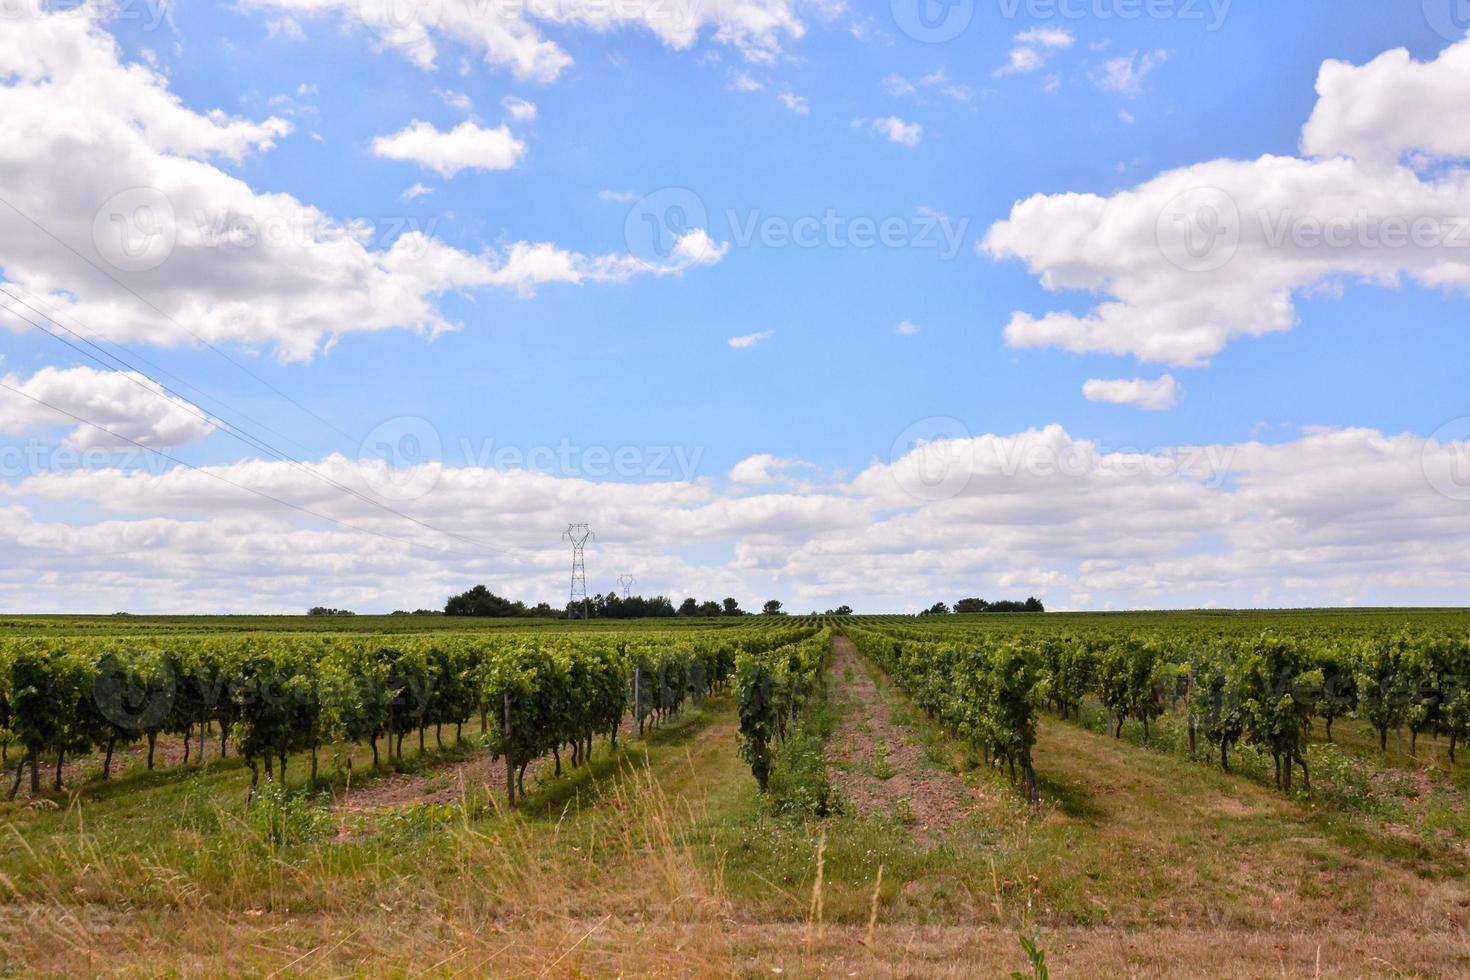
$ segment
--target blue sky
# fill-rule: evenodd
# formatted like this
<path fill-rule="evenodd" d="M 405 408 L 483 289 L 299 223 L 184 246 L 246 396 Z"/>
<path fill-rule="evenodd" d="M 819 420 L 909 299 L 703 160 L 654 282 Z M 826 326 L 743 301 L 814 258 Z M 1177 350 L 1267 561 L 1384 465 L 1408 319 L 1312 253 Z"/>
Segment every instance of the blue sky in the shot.
<path fill-rule="evenodd" d="M 754 0 L 684 7 L 676 29 L 524 22 L 561 52 L 556 78 L 501 62 L 453 31 L 436 0 L 418 45 L 393 45 L 364 24 L 381 4 L 256 0 L 248 3 L 30 11 L 15 23 L 40 31 L 57 18 L 87 18 L 93 38 L 200 119 L 215 109 L 249 126 L 282 125 L 229 154 L 155 142 L 148 167 L 186 159 L 240 181 L 258 200 L 281 194 L 335 222 L 366 221 L 370 254 L 418 232 L 465 257 L 507 256 L 517 243 L 551 243 L 562 253 L 635 263 L 601 281 L 450 284 L 421 294 L 442 329 L 434 337 L 390 318 L 373 328 L 320 292 L 326 343 L 232 295 L 249 313 L 191 322 L 251 372 L 182 337 L 79 260 L 58 255 L 9 214 L 0 278 L 66 306 L 86 334 L 119 343 L 214 397 L 193 399 L 205 412 L 269 426 L 268 441 L 315 465 L 373 455 L 368 433 L 432 430 L 442 462 L 465 479 L 473 510 L 434 492 L 397 502 L 406 511 L 525 553 L 521 565 L 363 552 L 340 527 L 159 485 L 126 502 L 96 486 L 137 475 L 133 456 L 7 474 L 17 522 L 73 538 L 63 555 L 17 537 L 30 570 L 83 567 L 99 590 L 84 598 L 39 586 L 33 573 L 0 585 L 0 608 L 144 607 L 290 609 L 320 595 L 320 569 L 292 566 L 263 542 L 204 587 L 175 561 L 87 562 L 102 540 L 147 529 L 203 563 L 220 528 L 251 514 L 283 536 L 323 534 L 343 580 L 320 601 L 376 608 L 437 603 L 444 588 L 481 579 L 522 596 L 556 601 L 564 562 L 553 527 L 592 514 L 603 517 L 606 580 L 620 560 L 651 590 L 903 609 L 970 594 L 1038 593 L 1058 607 L 1460 600 L 1465 582 L 1449 557 L 1421 556 L 1375 572 L 1361 548 L 1375 536 L 1420 535 L 1437 550 L 1468 515 L 1462 502 L 1432 490 L 1412 529 L 1383 510 L 1421 455 L 1398 446 L 1344 469 L 1363 475 L 1363 496 L 1349 514 L 1335 508 L 1332 484 L 1276 485 L 1274 463 L 1243 464 L 1217 487 L 1253 490 L 1198 502 L 1194 521 L 1171 526 L 1185 504 L 1155 485 L 1140 491 L 1170 529 L 1100 553 L 1084 509 L 1022 485 L 995 492 L 973 484 L 939 501 L 891 500 L 858 485 L 915 447 L 902 435 L 1002 437 L 1054 427 L 1104 453 L 1214 444 L 1306 460 L 1333 449 L 1301 443 L 1324 429 L 1422 441 L 1467 410 L 1462 369 L 1469 351 L 1464 286 L 1415 275 L 1415 260 L 1368 272 L 1356 259 L 1283 286 L 1291 308 L 1269 333 L 1247 317 L 1213 341 L 1161 359 L 1141 340 L 1020 342 L 1006 329 L 1017 313 L 1086 316 L 1116 290 L 1045 289 L 1043 275 L 1140 276 L 1128 315 L 1161 329 L 1136 297 L 1158 297 L 1162 281 L 1129 258 L 1054 254 L 1069 195 L 1094 195 L 1122 210 L 1131 192 L 1169 172 L 1272 155 L 1315 164 L 1376 138 L 1396 151 L 1434 150 L 1436 164 L 1399 163 L 1431 190 L 1454 181 L 1465 153 L 1396 131 L 1359 132 L 1340 118 L 1324 123 L 1323 153 L 1302 149 L 1324 61 L 1362 66 L 1399 47 L 1409 66 L 1444 64 L 1459 47 L 1434 4 L 1211 4 L 1109 2 L 974 2 L 965 29 L 940 44 L 909 37 L 907 0 L 868 5 Z M 230 261 L 293 262 L 250 249 L 196 263 L 182 247 L 153 270 L 108 272 L 181 319 L 216 302 L 202 282 L 233 276 Z M 444 175 L 442 158 L 388 159 L 374 146 L 419 122 L 444 135 L 465 122 L 518 144 L 514 159 Z M 83 219 L 122 188 L 96 160 L 74 175 L 75 148 L 56 136 L 3 171 L 41 195 L 76 196 Z M 15 320 L 0 336 L 0 369 L 19 387 L 41 370 L 97 366 Z M 512 487 L 484 473 L 496 448 L 572 447 L 579 463 L 544 466 L 553 482 Z M 231 467 L 260 455 L 218 431 L 170 441 L 151 431 L 141 440 L 197 465 Z M 237 468 L 338 518 L 417 540 L 420 528 Z M 643 215 L 677 230 L 701 229 L 709 247 L 695 263 L 647 251 Z M 1153 382 L 1173 378 L 1169 407 L 1088 400 L 1084 382 Z M 693 462 L 608 473 L 582 459 L 589 447 Z M 28 417 L 4 427 L 7 444 L 75 439 L 72 425 Z M 812 218 L 839 224 L 810 248 L 782 242 L 783 230 Z M 1363 75 L 1352 104 L 1402 95 L 1395 79 Z M 1259 285 L 1281 264 L 1237 258 L 1222 274 Z M 861 247 L 851 222 L 894 223 L 896 244 Z M 1242 567 L 1237 584 L 1199 568 L 1220 543 Z M 947 550 L 942 529 L 983 541 L 1000 524 L 1005 547 Z M 543 511 L 499 509 L 491 490 L 545 497 Z M 1036 194 L 1057 201 L 1044 220 L 1011 209 Z M 1200 273 L 1227 321 L 1233 286 Z M 655 495 L 619 497 L 616 483 L 656 485 Z M 801 27 L 741 33 L 754 18 Z M 1465 112 L 1463 91 L 1443 91 L 1448 112 Z M 1320 503 L 1319 520 L 1291 509 L 1303 497 Z M 332 429 L 279 396 L 262 379 L 330 422 Z M 1005 245 L 980 246 L 1011 217 Z M 621 521 L 625 498 L 653 509 Z M 190 205 L 165 187 L 185 225 Z M 20 96 L 25 73 L 1 83 Z"/>

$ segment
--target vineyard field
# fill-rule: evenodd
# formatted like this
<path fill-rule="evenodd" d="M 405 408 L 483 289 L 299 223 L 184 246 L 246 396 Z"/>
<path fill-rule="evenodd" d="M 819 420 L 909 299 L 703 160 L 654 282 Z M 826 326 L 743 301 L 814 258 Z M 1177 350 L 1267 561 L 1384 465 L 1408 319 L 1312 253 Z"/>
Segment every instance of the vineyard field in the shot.
<path fill-rule="evenodd" d="M 882 617 L 763 616 L 590 624 L 444 617 L 9 617 L 0 622 L 0 822 L 0 961 L 10 973 L 57 975 L 684 975 L 1036 976 L 1030 943 L 1053 976 L 1462 976 L 1470 967 L 1470 613 L 1457 610 Z"/>

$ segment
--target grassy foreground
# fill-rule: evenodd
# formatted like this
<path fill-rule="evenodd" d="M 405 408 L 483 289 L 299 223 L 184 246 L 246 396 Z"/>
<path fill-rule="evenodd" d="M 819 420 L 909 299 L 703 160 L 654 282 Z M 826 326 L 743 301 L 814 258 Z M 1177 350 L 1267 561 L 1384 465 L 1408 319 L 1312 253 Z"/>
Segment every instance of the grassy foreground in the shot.
<path fill-rule="evenodd" d="M 245 811 L 246 772 L 235 759 L 147 774 L 134 758 L 114 782 L 73 780 L 77 791 L 0 807 L 0 960 L 6 973 L 65 975 L 679 975 L 1002 976 L 1029 968 L 1017 938 L 1036 936 L 1055 976 L 1459 976 L 1470 972 L 1470 896 L 1455 794 L 1430 834 L 1383 808 L 1356 810 L 1283 798 L 1248 772 L 1227 775 L 1170 750 L 1167 724 L 1147 746 L 1048 719 L 1036 750 L 1044 803 L 1036 809 L 934 730 L 871 664 L 835 656 L 825 692 L 783 753 L 772 798 L 763 800 L 735 750 L 735 711 L 729 698 L 716 699 L 615 752 L 600 744 L 591 765 L 553 777 L 543 768 L 523 809 L 505 813 L 481 752 L 468 744 L 409 757 L 398 772 L 365 776 L 368 759 L 355 757 L 351 786 L 340 757 L 314 793 L 298 792 L 305 761 L 292 760 L 293 792 Z"/>

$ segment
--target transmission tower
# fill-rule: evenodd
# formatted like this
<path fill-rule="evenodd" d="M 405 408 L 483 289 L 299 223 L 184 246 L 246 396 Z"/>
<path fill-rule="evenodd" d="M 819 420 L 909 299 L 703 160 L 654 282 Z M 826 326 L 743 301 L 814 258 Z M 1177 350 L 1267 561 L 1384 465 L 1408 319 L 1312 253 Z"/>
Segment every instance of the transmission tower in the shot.
<path fill-rule="evenodd" d="M 618 580 L 623 588 L 623 598 L 626 600 L 630 598 L 630 593 L 631 587 L 636 581 L 632 574 L 624 573 L 618 576 Z"/>
<path fill-rule="evenodd" d="M 572 573 L 568 607 L 569 616 L 580 598 L 583 607 L 584 620 L 590 618 L 589 602 L 587 597 L 584 551 L 586 542 L 595 536 L 587 523 L 569 524 L 563 539 L 570 541 L 573 547 Z"/>

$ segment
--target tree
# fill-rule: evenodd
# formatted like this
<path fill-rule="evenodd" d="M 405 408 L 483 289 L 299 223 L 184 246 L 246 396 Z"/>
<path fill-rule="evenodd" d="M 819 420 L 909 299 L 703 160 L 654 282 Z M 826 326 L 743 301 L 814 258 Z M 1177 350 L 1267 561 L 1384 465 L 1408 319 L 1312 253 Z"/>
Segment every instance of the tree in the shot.
<path fill-rule="evenodd" d="M 762 614 L 770 616 L 779 615 L 786 615 L 782 610 L 783 603 L 780 600 L 772 599 L 764 603 Z"/>
<path fill-rule="evenodd" d="M 921 616 L 946 615 L 950 613 L 950 608 L 942 601 L 937 603 L 920 613 Z"/>
<path fill-rule="evenodd" d="M 738 600 L 728 597 L 723 600 L 723 615 L 732 616 L 744 615 L 744 611 L 740 609 Z"/>
<path fill-rule="evenodd" d="M 677 615 L 681 617 L 694 617 L 699 615 L 699 605 L 697 601 L 694 597 L 688 597 L 682 602 L 677 611 Z"/>
<path fill-rule="evenodd" d="M 830 609 L 826 611 L 825 615 L 830 616 L 849 616 L 853 615 L 853 610 L 851 606 L 845 604 L 834 609 Z"/>
<path fill-rule="evenodd" d="M 698 615 L 701 617 L 716 617 L 722 615 L 723 611 L 722 605 L 718 602 L 713 600 L 709 600 L 700 604 L 698 608 Z"/>
<path fill-rule="evenodd" d="M 527 611 L 523 603 L 510 601 L 492 593 L 483 585 L 478 585 L 460 595 L 451 597 L 446 602 L 445 615 L 493 617 L 509 617 L 526 615 Z"/>

